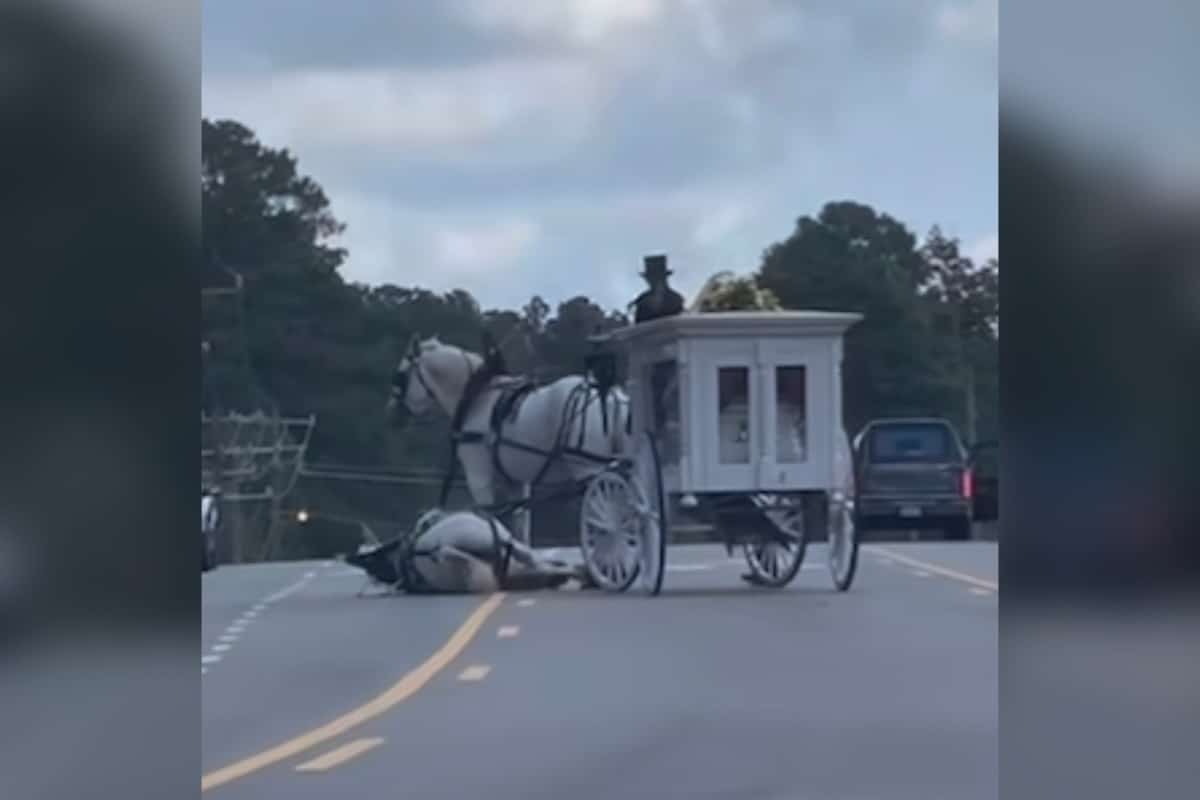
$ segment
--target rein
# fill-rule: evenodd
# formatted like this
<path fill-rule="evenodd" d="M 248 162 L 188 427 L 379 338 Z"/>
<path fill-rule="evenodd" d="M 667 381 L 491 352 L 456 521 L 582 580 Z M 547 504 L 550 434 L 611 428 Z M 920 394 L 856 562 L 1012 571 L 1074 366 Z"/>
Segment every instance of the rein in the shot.
<path fill-rule="evenodd" d="M 468 376 L 462 393 L 452 415 L 449 442 L 448 465 L 441 487 L 439 498 L 439 507 L 445 507 L 459 467 L 456 450 L 460 444 L 477 442 L 485 440 L 485 434 L 476 432 L 464 432 L 462 428 L 466 414 L 487 384 L 502 371 L 494 362 L 486 361 L 478 371 L 471 366 L 470 359 L 463 353 L 463 358 L 467 366 Z"/>

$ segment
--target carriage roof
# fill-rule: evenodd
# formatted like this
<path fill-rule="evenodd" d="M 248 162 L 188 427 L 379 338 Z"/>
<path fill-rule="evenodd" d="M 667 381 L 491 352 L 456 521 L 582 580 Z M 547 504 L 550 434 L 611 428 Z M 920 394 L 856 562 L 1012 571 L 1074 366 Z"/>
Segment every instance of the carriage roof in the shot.
<path fill-rule="evenodd" d="M 863 318 L 860 313 L 807 310 L 783 311 L 687 312 L 642 323 L 613 331 L 610 335 L 612 341 L 633 343 L 637 339 L 648 337 L 660 338 L 711 337 L 839 336 Z"/>

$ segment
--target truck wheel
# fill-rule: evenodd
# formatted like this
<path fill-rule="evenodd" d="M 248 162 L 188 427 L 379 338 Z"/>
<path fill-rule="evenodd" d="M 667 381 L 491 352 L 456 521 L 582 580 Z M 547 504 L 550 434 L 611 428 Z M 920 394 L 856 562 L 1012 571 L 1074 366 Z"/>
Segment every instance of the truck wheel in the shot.
<path fill-rule="evenodd" d="M 949 522 L 944 529 L 944 536 L 947 541 L 968 541 L 971 537 L 971 522 L 970 518 L 959 518 Z"/>

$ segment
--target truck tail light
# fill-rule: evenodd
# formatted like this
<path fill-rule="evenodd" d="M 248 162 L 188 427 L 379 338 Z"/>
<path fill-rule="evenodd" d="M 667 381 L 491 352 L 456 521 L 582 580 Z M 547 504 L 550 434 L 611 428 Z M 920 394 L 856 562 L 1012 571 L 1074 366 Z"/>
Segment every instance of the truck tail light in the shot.
<path fill-rule="evenodd" d="M 973 471 L 969 468 L 965 468 L 962 473 L 961 486 L 962 495 L 964 499 L 970 500 L 973 495 Z"/>

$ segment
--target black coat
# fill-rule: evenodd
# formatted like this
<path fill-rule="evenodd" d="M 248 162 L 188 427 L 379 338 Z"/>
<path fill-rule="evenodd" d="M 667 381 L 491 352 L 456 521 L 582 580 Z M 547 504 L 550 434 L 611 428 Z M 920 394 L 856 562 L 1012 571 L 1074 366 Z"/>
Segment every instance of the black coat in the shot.
<path fill-rule="evenodd" d="M 635 312 L 634 320 L 635 324 L 646 322 L 663 317 L 679 314 L 684 310 L 684 299 L 681 294 L 666 286 L 661 301 L 657 301 L 652 290 L 645 291 L 634 300 Z"/>

